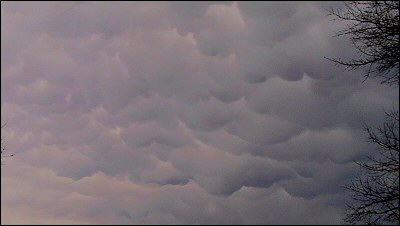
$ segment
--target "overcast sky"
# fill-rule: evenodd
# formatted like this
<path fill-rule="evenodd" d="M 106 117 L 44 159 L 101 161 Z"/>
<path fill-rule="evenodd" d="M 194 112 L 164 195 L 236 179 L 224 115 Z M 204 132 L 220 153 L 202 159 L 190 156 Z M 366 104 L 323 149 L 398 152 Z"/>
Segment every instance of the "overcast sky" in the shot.
<path fill-rule="evenodd" d="M 398 89 L 388 87 L 373 79 L 364 80 L 362 71 L 345 71 L 324 57 L 348 59 L 357 55 L 348 39 L 334 37 L 334 33 L 346 25 L 327 17 L 327 9 L 341 5 L 335 2 L 93 2 L 1 2 L 1 120 L 8 123 L 1 133 L 7 152 L 16 156 L 2 160 L 1 173 L 1 223 L 75 224 L 340 224 L 348 196 L 342 186 L 355 176 L 358 168 L 352 161 L 360 159 L 374 150 L 363 130 L 364 123 L 377 126 L 383 121 L 384 109 L 398 108 Z"/>

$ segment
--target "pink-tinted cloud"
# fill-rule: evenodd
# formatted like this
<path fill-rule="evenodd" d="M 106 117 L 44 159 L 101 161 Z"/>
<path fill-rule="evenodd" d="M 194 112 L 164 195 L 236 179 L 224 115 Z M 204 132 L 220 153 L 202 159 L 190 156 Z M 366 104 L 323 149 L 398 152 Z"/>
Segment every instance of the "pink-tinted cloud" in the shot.
<path fill-rule="evenodd" d="M 346 195 L 342 187 L 357 170 L 351 162 L 374 150 L 366 141 L 362 130 L 363 122 L 378 124 L 383 116 L 382 107 L 398 106 L 398 94 L 395 89 L 387 89 L 372 79 L 363 82 L 360 72 L 344 72 L 323 57 L 350 57 L 354 53 L 349 42 L 332 37 L 342 24 L 334 24 L 326 15 L 327 3 L 308 2 L 148 2 L 1 2 L 1 102 L 2 120 L 9 121 L 2 134 L 7 150 L 17 154 L 11 159 L 6 159 L 2 167 L 1 186 L 2 224 L 31 223 L 46 224 L 333 224 L 340 222 Z"/>

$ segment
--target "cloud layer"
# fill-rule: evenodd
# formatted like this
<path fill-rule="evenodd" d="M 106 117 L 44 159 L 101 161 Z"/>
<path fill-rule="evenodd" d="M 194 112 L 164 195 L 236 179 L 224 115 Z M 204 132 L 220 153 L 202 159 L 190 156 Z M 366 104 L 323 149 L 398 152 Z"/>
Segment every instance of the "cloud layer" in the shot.
<path fill-rule="evenodd" d="M 342 187 L 358 170 L 352 162 L 373 151 L 374 147 L 367 143 L 362 129 L 364 121 L 375 126 L 381 122 L 384 108 L 398 107 L 398 94 L 395 89 L 388 89 L 372 79 L 363 82 L 362 71 L 345 72 L 323 57 L 351 58 L 354 54 L 350 42 L 332 36 L 343 24 L 332 22 L 326 15 L 326 9 L 339 3 L 297 2 L 56 2 L 1 2 L 1 101 L 2 120 L 9 121 L 2 133 L 8 151 L 18 153 L 13 159 L 7 160 L 2 168 L 1 185 L 2 224 L 28 223 L 149 224 L 340 224 L 346 194 Z"/>

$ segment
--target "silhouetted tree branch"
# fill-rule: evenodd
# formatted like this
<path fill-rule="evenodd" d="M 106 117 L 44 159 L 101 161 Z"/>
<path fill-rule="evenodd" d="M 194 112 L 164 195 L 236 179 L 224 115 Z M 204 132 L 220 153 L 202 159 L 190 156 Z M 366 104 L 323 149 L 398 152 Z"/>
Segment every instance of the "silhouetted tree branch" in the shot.
<path fill-rule="evenodd" d="M 368 156 L 366 161 L 360 161 L 356 162 L 360 168 L 359 175 L 345 188 L 351 191 L 353 201 L 347 204 L 347 209 L 345 214 L 344 223 L 349 224 L 399 224 L 399 111 L 394 109 L 387 113 L 383 126 L 376 128 L 365 126 L 369 142 L 375 144 L 379 152 L 372 156 Z M 345 66 L 349 70 L 354 70 L 362 67 L 366 69 L 366 79 L 372 75 L 382 78 L 380 82 L 398 87 L 399 81 L 399 1 L 354 1 L 345 3 L 344 8 L 336 10 L 330 9 L 330 16 L 334 16 L 336 20 L 347 22 L 347 28 L 338 32 L 336 36 L 349 36 L 360 57 L 346 61 L 339 59 L 329 59 L 337 64 Z"/>
<path fill-rule="evenodd" d="M 352 197 L 357 203 L 349 204 L 344 221 L 345 223 L 352 224 L 360 223 L 369 224 L 398 223 L 399 219 L 399 115 L 398 111 L 393 110 L 390 112 L 386 112 L 385 122 L 382 127 L 374 128 L 367 126 L 366 130 L 369 136 L 369 141 L 375 144 L 379 151 L 379 155 L 369 156 L 367 161 L 360 162 L 356 162 L 360 167 L 361 170 L 358 176 L 346 189 L 352 191 Z"/>
<path fill-rule="evenodd" d="M 336 36 L 349 36 L 351 41 L 359 53 L 359 58 L 350 60 L 334 59 L 329 59 L 340 65 L 344 65 L 348 71 L 362 67 L 366 67 L 366 77 L 372 76 L 382 77 L 382 83 L 386 83 L 390 85 L 399 85 L 399 1 L 352 1 L 346 2 L 344 8 L 336 10 L 333 9 L 329 10 L 330 16 L 334 16 L 335 20 L 338 20 L 347 22 L 347 28 L 338 32 Z"/>

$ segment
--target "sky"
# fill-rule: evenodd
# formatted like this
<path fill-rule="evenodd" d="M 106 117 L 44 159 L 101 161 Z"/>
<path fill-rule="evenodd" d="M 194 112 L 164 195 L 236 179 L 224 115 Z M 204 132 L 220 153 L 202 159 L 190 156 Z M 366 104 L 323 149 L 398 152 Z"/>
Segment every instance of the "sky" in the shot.
<path fill-rule="evenodd" d="M 341 7 L 340 2 L 1 2 L 1 122 L 7 124 L 0 133 L 7 152 L 16 156 L 1 160 L 1 224 L 340 224 L 346 202 L 351 202 L 348 192 L 342 187 L 358 174 L 358 167 L 352 162 L 374 152 L 375 146 L 367 142 L 367 135 L 363 129 L 365 125 L 377 126 L 383 122 L 384 110 L 399 107 L 398 89 L 380 84 L 378 78 L 364 80 L 364 70 L 346 71 L 325 58 L 350 59 L 359 55 L 346 37 L 335 37 L 335 33 L 347 25 L 327 16 L 329 7 Z"/>

